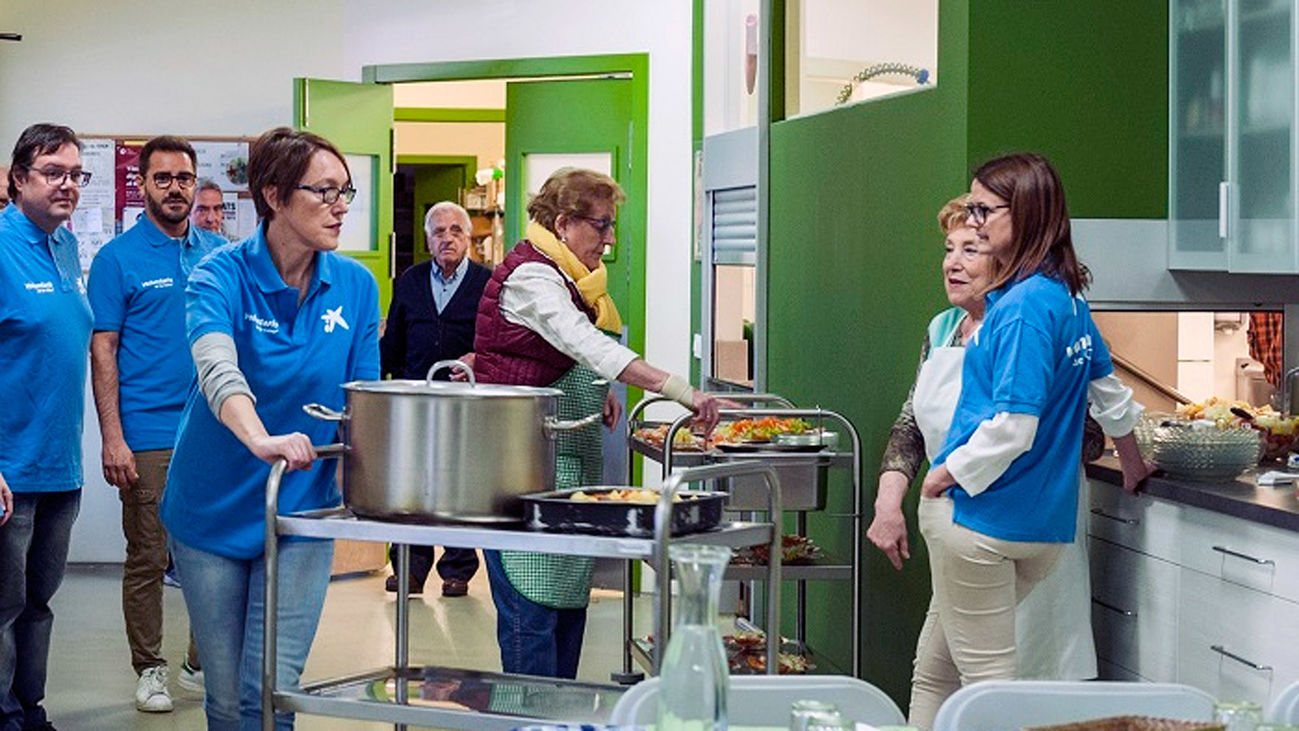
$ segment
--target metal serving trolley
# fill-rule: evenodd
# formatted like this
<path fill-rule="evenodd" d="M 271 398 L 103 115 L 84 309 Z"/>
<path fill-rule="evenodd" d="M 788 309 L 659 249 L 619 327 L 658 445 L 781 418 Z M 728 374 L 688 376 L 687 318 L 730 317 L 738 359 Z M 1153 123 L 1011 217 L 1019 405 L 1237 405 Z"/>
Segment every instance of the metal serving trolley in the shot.
<path fill-rule="evenodd" d="M 754 406 L 742 409 L 721 410 L 723 420 L 767 417 L 800 418 L 812 422 L 814 426 L 837 425 L 849 441 L 850 452 L 835 447 L 816 452 L 779 452 L 775 451 L 723 452 L 718 450 L 688 451 L 673 448 L 676 434 L 688 426 L 692 415 L 686 412 L 670 424 L 661 447 L 635 437 L 635 431 L 649 423 L 640 419 L 649 405 L 669 400 L 661 396 L 647 397 L 634 406 L 628 416 L 628 482 L 634 453 L 659 463 L 665 484 L 683 466 L 687 473 L 703 466 L 765 464 L 773 468 L 779 479 L 783 509 L 796 513 L 796 531 L 799 536 L 807 536 L 807 514 L 825 508 L 827 469 L 835 468 L 852 470 L 852 513 L 838 515 L 852 519 L 852 555 L 841 561 L 827 560 L 805 565 L 787 565 L 782 568 L 782 577 L 796 582 L 795 639 L 799 653 L 814 654 L 807 646 L 806 582 L 816 580 L 851 582 L 851 675 L 861 676 L 861 559 L 864 524 L 860 437 L 849 420 L 833 410 L 796 408 L 788 399 L 771 393 L 714 393 L 713 395 Z M 630 564 L 624 574 L 624 655 L 622 672 L 613 674 L 613 680 L 627 685 L 644 677 L 633 669 L 634 660 L 653 671 L 651 644 L 632 636 L 633 605 Z M 750 478 L 719 479 L 715 488 L 733 494 L 726 508 L 745 517 L 758 508 L 756 487 Z M 730 566 L 726 570 L 725 579 L 745 581 L 750 588 L 748 606 L 752 617 L 754 582 L 763 580 L 764 566 Z M 737 628 L 749 628 L 752 624 L 737 619 Z M 769 615 L 765 626 L 773 626 Z M 779 519 L 767 518 L 779 526 Z M 779 643 L 767 642 L 768 648 Z"/>
<path fill-rule="evenodd" d="M 780 531 L 772 522 L 725 522 L 714 530 L 674 537 L 669 535 L 673 496 L 687 483 L 748 477 L 760 479 L 767 488 L 766 514 L 779 517 L 782 507 L 777 472 L 762 462 L 705 465 L 675 473 L 664 483 L 655 512 L 654 538 L 633 538 L 528 531 L 519 526 L 503 527 L 407 524 L 360 519 L 344 508 L 310 511 L 284 516 L 278 515 L 278 493 L 287 462 L 281 459 L 272 466 L 266 489 L 265 611 L 264 616 L 262 686 L 262 729 L 273 731 L 275 710 L 390 723 L 403 730 L 407 724 L 462 729 L 509 729 L 531 723 L 562 721 L 585 723 L 604 723 L 625 686 L 506 674 L 409 665 L 408 545 L 453 545 L 623 559 L 627 561 L 653 560 L 658 567 L 668 565 L 668 545 L 673 541 L 738 547 L 767 544 L 776 558 L 765 570 L 768 594 L 767 632 L 775 634 L 779 627 Z M 395 657 L 393 666 L 308 684 L 296 689 L 276 689 L 278 556 L 277 537 L 285 535 L 398 543 Z M 663 570 L 655 603 L 655 633 L 664 649 L 669 635 L 670 573 Z M 769 642 L 766 654 L 768 673 L 778 668 L 778 645 Z M 342 444 L 316 448 L 321 458 L 336 458 L 346 451 Z M 441 688 L 433 701 L 421 696 L 424 687 Z M 421 692 L 411 698 L 410 682 L 420 683 Z M 657 668 L 661 653 L 655 650 L 650 655 L 652 666 Z"/>

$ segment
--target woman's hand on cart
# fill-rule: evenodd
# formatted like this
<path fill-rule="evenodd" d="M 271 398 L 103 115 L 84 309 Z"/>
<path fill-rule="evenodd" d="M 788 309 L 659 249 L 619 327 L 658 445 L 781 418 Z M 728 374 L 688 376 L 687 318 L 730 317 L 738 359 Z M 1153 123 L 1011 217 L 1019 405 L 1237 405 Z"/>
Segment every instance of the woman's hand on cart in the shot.
<path fill-rule="evenodd" d="M 288 461 L 288 470 L 307 470 L 318 456 L 309 438 L 301 432 L 293 432 L 285 435 L 266 435 L 253 438 L 249 446 L 250 450 L 260 459 L 272 464 L 280 457 Z"/>

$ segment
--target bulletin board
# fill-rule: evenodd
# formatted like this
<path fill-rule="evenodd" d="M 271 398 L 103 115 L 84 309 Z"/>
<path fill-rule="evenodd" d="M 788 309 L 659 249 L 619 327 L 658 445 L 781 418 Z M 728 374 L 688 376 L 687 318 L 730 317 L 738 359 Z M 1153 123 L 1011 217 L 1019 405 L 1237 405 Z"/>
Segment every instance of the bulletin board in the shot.
<path fill-rule="evenodd" d="M 95 255 L 103 245 L 132 226 L 145 211 L 138 166 L 139 152 L 149 137 L 107 136 L 86 135 L 82 137 L 82 168 L 92 173 L 91 182 L 82 189 L 80 202 L 69 224 L 78 241 L 81 267 L 87 272 Z M 223 234 L 230 240 L 240 240 L 251 235 L 256 228 L 256 214 L 247 185 L 248 150 L 252 139 L 239 137 L 186 137 L 197 153 L 197 177 L 211 179 L 221 187 L 223 195 Z"/>

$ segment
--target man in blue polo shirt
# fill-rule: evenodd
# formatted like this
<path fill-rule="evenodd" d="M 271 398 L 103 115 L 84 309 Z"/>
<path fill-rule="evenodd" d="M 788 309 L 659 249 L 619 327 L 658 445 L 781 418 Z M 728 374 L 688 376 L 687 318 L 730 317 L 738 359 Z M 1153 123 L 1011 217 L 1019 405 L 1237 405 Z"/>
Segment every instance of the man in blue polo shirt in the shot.
<path fill-rule="evenodd" d="M 0 364 L 0 393 L 5 398 L 0 414 L 0 482 L 13 490 L 13 514 L 0 527 L 0 731 L 52 731 L 42 706 L 53 622 L 50 600 L 63 579 L 72 527 L 79 509 L 82 483 L 81 438 L 87 350 L 92 317 L 81 278 L 76 239 L 64 226 L 79 202 L 80 189 L 91 177 L 82 167 L 79 140 L 69 127 L 37 123 L 24 130 L 14 148 L 7 185 L 13 204 L 0 211 Z"/>
<path fill-rule="evenodd" d="M 94 331 L 91 342 L 92 378 L 102 437 L 102 461 L 105 480 L 119 489 L 127 554 L 123 572 L 123 610 L 132 664 L 138 676 L 135 703 L 140 712 L 168 712 L 174 707 L 167 687 L 168 665 L 162 654 L 163 575 L 168 563 L 166 535 L 158 511 L 180 417 L 195 372 L 185 334 L 185 286 L 192 267 L 226 240 L 189 224 L 196 182 L 196 152 L 186 140 L 168 135 L 150 139 L 140 151 L 139 170 L 147 211 L 132 227 L 99 250 L 90 270 L 89 297 L 94 313 Z M 202 691 L 197 652 L 191 636 L 188 657 L 182 662 L 179 683 L 190 690 Z"/>

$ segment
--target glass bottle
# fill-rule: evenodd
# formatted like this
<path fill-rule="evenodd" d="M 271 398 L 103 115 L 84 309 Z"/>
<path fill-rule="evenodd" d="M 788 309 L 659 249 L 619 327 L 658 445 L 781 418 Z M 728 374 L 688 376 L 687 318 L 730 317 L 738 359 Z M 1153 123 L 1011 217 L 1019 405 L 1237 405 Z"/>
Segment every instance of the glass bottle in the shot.
<path fill-rule="evenodd" d="M 727 659 L 715 621 L 717 615 L 722 577 L 732 554 L 728 547 L 682 544 L 668 546 L 679 588 L 674 624 L 660 670 L 660 691 L 656 729 L 660 731 L 723 731 L 728 728 L 726 700 L 729 677 Z"/>

